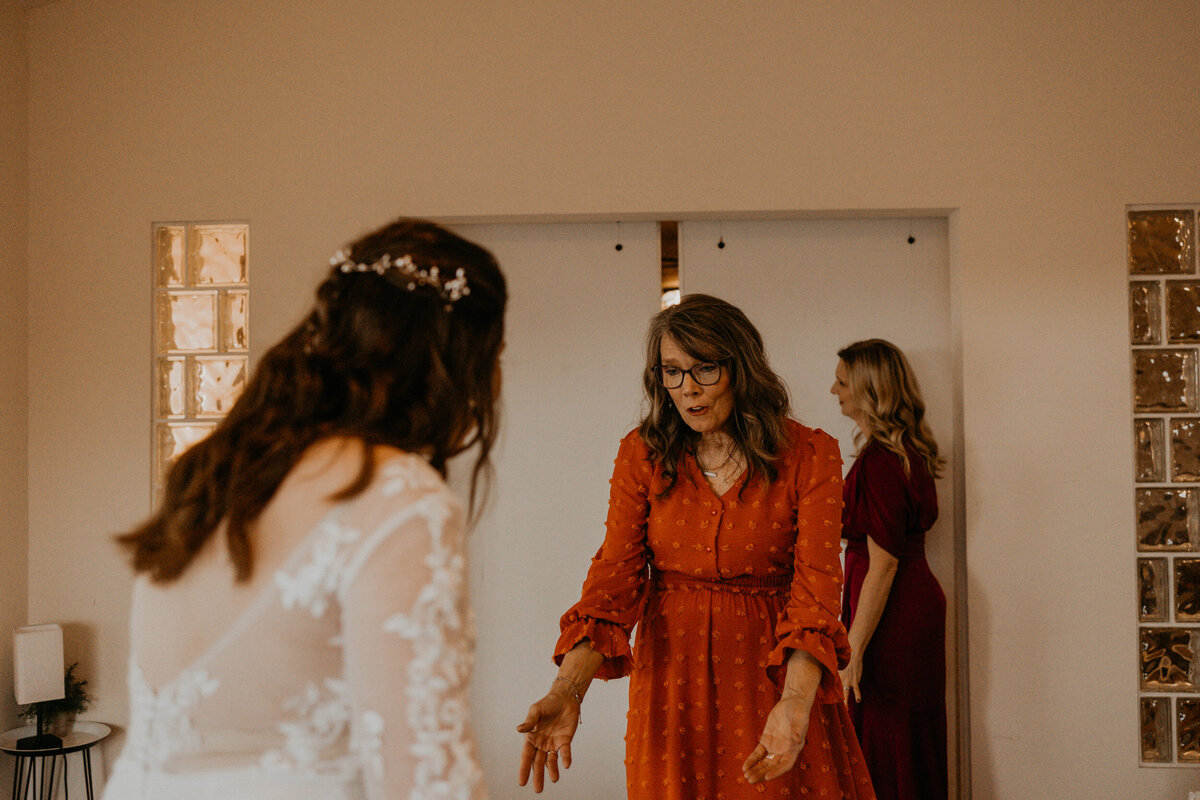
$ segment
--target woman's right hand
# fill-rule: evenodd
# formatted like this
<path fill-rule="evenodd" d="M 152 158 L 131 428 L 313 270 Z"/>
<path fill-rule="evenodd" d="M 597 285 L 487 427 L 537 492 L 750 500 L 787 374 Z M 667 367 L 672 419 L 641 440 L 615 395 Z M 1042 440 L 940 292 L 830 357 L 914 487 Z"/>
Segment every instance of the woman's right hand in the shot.
<path fill-rule="evenodd" d="M 519 785 L 525 786 L 532 770 L 534 791 L 540 793 L 544 785 L 544 774 L 548 772 L 551 782 L 558 782 L 560 761 L 563 769 L 569 768 L 571 764 L 571 742 L 580 721 L 580 705 L 572 694 L 553 690 L 532 705 L 526 718 L 516 729 L 526 735 L 521 754 L 519 778 Z"/>

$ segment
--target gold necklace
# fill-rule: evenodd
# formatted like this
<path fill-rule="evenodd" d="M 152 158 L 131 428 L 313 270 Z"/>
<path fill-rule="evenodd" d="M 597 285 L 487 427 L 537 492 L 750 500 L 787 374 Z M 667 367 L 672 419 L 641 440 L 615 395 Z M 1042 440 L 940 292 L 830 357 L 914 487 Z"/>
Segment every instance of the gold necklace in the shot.
<path fill-rule="evenodd" d="M 718 465 L 711 470 L 705 468 L 703 463 L 700 458 L 698 451 L 696 452 L 694 457 L 704 476 L 713 478 L 717 477 L 718 471 L 725 467 L 734 458 L 734 449 L 732 446 L 727 452 L 725 459 Z"/>

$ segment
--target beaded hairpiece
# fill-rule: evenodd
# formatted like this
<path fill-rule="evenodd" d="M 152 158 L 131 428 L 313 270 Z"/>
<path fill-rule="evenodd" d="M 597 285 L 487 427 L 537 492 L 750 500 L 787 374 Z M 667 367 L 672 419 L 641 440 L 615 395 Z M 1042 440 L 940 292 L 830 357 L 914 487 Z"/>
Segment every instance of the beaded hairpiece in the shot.
<path fill-rule="evenodd" d="M 417 266 L 410 255 L 404 255 L 394 260 L 387 252 L 378 260 L 370 264 L 353 261 L 344 251 L 338 251 L 330 260 L 330 265 L 343 273 L 360 272 L 374 272 L 382 277 L 391 271 L 408 280 L 402 287 L 410 291 L 414 290 L 419 286 L 427 286 L 436 290 L 448 305 L 471 293 L 462 267 L 457 269 L 453 278 L 447 280 L 442 277 L 437 266 L 432 266 L 427 269 Z"/>

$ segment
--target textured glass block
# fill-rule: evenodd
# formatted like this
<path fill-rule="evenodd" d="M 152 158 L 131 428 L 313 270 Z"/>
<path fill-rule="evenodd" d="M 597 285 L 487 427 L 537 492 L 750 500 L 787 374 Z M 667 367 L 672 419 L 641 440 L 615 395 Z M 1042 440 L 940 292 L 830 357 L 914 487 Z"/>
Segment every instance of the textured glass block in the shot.
<path fill-rule="evenodd" d="M 1167 331 L 1169 340 L 1173 343 L 1187 343 L 1200 342 L 1200 282 L 1188 280 L 1189 281 L 1167 281 L 1166 287 Z"/>
<path fill-rule="evenodd" d="M 1130 272 L 1137 274 L 1189 274 L 1194 272 L 1193 261 L 1194 235 L 1193 215 L 1192 211 L 1149 211 L 1128 213 L 1128 235 Z"/>
<path fill-rule="evenodd" d="M 247 368 L 247 356 L 239 357 L 195 357 L 193 369 L 193 407 L 197 416 L 221 416 L 228 413 L 245 388 Z"/>
<path fill-rule="evenodd" d="M 186 278 L 184 268 L 183 250 L 184 230 L 181 226 L 160 226 L 155 229 L 155 262 L 157 269 L 158 285 L 165 287 L 181 286 L 185 284 Z"/>
<path fill-rule="evenodd" d="M 159 360 L 157 413 L 160 418 L 177 418 L 186 416 L 185 358 L 165 358 Z"/>
<path fill-rule="evenodd" d="M 1137 419 L 1134 423 L 1135 445 L 1135 479 L 1139 482 L 1162 482 L 1166 480 L 1166 455 L 1165 424 L 1163 419 Z"/>
<path fill-rule="evenodd" d="M 1177 727 L 1178 761 L 1190 763 L 1200 762 L 1200 700 L 1188 698 L 1177 698 L 1176 703 L 1176 716 L 1175 720 Z"/>
<path fill-rule="evenodd" d="M 1191 411 L 1196 410 L 1196 392 L 1197 376 L 1195 350 L 1141 350 L 1133 352 L 1134 384 L 1134 404 L 1136 412 Z"/>
<path fill-rule="evenodd" d="M 1141 761 L 1151 763 L 1170 763 L 1172 747 L 1170 724 L 1170 699 L 1165 697 L 1142 697 L 1141 702 Z"/>
<path fill-rule="evenodd" d="M 1163 558 L 1139 558 L 1137 562 L 1137 576 L 1139 599 L 1139 622 L 1166 622 L 1169 603 L 1167 593 L 1167 561 Z"/>
<path fill-rule="evenodd" d="M 1196 503 L 1197 497 L 1192 489 L 1137 489 L 1136 495 L 1138 549 L 1142 551 L 1170 551 L 1191 550 L 1196 539 L 1197 522 Z"/>
<path fill-rule="evenodd" d="M 216 343 L 216 293 L 173 293 L 159 295 L 158 302 L 159 352 L 174 351 L 214 350 Z"/>
<path fill-rule="evenodd" d="M 1172 480 L 1176 481 L 1193 482 L 1200 481 L 1200 419 L 1173 419 L 1171 425 Z"/>
<path fill-rule="evenodd" d="M 161 478 L 165 477 L 167 470 L 172 462 L 180 455 L 197 442 L 206 437 L 216 427 L 216 423 L 158 423 L 156 427 L 156 459 L 157 473 Z"/>
<path fill-rule="evenodd" d="M 1163 318 L 1163 291 L 1157 282 L 1143 281 L 1134 281 L 1129 283 L 1129 344 L 1162 344 Z"/>
<path fill-rule="evenodd" d="M 1141 686 L 1143 690 L 1160 690 L 1191 691 L 1196 689 L 1196 631 L 1183 628 L 1140 628 L 1141 676 Z"/>
<path fill-rule="evenodd" d="M 1175 609 L 1177 622 L 1200 622 L 1200 559 L 1192 558 L 1179 558 L 1174 561 L 1175 575 Z"/>
<path fill-rule="evenodd" d="M 194 226 L 190 231 L 188 255 L 191 263 L 194 285 L 213 285 L 244 284 L 246 280 L 247 250 L 247 227 L 240 225 Z"/>
<path fill-rule="evenodd" d="M 1161 290 L 1157 282 L 1134 281 L 1130 283 L 1130 329 L 1131 343 L 1137 345 L 1153 345 L 1161 343 L 1161 321 L 1162 317 Z"/>
<path fill-rule="evenodd" d="M 229 291 L 223 296 L 224 312 L 222 316 L 222 348 L 226 351 L 248 350 L 248 317 L 249 291 Z"/>

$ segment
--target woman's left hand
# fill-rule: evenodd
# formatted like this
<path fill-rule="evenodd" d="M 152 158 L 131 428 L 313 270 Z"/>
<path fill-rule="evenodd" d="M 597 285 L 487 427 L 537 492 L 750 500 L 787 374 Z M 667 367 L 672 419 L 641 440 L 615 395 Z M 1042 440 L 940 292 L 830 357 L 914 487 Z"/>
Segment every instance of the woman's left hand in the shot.
<path fill-rule="evenodd" d="M 805 742 L 813 703 L 792 694 L 779 700 L 768 715 L 759 743 L 743 764 L 743 774 L 748 783 L 752 784 L 776 778 L 792 769 Z"/>

